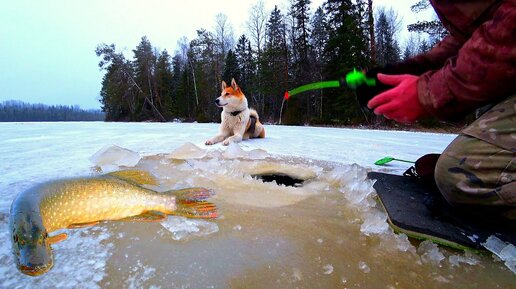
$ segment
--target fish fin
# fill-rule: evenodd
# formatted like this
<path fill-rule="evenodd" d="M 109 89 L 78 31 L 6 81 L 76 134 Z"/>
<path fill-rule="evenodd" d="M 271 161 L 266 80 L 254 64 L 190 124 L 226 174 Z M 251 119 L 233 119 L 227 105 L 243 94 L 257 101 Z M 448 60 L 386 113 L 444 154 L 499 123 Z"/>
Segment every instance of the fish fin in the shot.
<path fill-rule="evenodd" d="M 128 217 L 118 220 L 120 221 L 137 222 L 135 221 L 142 222 L 158 222 L 163 220 L 167 218 L 166 214 L 156 211 L 147 211 L 143 213 L 142 214 Z"/>
<path fill-rule="evenodd" d="M 99 221 L 92 221 L 94 222 L 80 223 L 71 224 L 66 228 L 70 229 L 74 229 L 88 227 L 96 225 L 101 222 Z"/>
<path fill-rule="evenodd" d="M 48 243 L 50 244 L 54 244 L 58 243 L 67 239 L 67 235 L 66 233 L 63 233 L 52 236 L 49 236 L 47 240 Z"/>
<path fill-rule="evenodd" d="M 200 188 L 191 188 L 180 190 L 169 191 L 164 193 L 165 194 L 169 193 L 175 195 L 177 208 L 172 214 L 192 218 L 216 218 L 218 215 L 217 208 L 215 204 L 205 201 L 208 198 L 214 195 L 213 191 L 208 189 L 198 187 Z"/>
<path fill-rule="evenodd" d="M 107 174 L 107 175 L 124 180 L 135 183 L 141 185 L 152 185 L 156 186 L 159 185 L 159 181 L 153 175 L 146 171 L 138 170 L 126 170 L 122 171 L 118 171 Z"/>

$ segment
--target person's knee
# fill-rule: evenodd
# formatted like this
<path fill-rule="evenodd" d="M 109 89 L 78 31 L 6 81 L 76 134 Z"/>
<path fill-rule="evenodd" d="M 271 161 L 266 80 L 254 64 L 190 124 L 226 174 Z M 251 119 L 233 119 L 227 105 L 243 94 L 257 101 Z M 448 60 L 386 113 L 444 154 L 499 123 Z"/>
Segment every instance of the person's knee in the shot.
<path fill-rule="evenodd" d="M 455 174 L 450 174 L 450 169 L 457 166 L 457 160 L 454 158 L 449 156 L 445 151 L 439 158 L 436 164 L 434 175 L 435 181 L 438 188 L 441 193 L 448 203 L 453 205 L 458 203 L 458 199 L 456 194 L 457 188 L 457 183 L 460 181 L 457 179 Z"/>
<path fill-rule="evenodd" d="M 515 204 L 510 200 L 514 193 L 507 193 L 515 184 L 511 182 L 515 170 L 510 167 L 514 159 L 514 154 L 508 151 L 475 138 L 465 135 L 460 135 L 449 145 L 440 157 L 437 162 L 435 170 L 435 178 L 436 184 L 444 198 L 452 205 L 500 205 Z M 504 181 L 506 178 L 511 180 Z M 511 177 L 503 177 L 509 175 Z"/>

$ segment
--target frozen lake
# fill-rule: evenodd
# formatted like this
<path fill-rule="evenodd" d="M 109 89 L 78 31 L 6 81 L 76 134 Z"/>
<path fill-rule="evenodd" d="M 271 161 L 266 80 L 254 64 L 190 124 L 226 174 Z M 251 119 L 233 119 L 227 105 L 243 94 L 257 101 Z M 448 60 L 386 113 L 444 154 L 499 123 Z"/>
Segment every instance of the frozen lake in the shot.
<path fill-rule="evenodd" d="M 407 240 L 405 236 L 392 233 L 387 227 L 383 213 L 376 206 L 371 181 L 365 179 L 366 170 L 378 170 L 402 173 L 410 164 L 392 162 L 389 166 L 379 167 L 372 163 L 387 155 L 413 161 L 424 154 L 441 152 L 455 136 L 444 134 L 329 128 L 266 126 L 266 138 L 246 141 L 229 149 L 220 145 L 205 147 L 204 141 L 217 133 L 218 124 L 144 123 L 121 123 L 85 122 L 81 123 L 0 123 L 0 170 L 4 176 L 0 180 L 0 243 L 0 288 L 509 288 L 514 285 L 514 275 L 490 254 L 472 255 Z M 217 194 L 212 200 L 220 209 L 221 217 L 215 220 L 203 221 L 172 217 L 161 223 L 133 223 L 107 222 L 91 228 L 67 230 L 70 238 L 53 246 L 56 258 L 53 270 L 39 277 L 29 277 L 17 272 L 11 253 L 7 222 L 10 204 L 17 194 L 40 182 L 61 178 L 100 174 L 88 158 L 107 145 L 116 145 L 139 153 L 142 157 L 136 168 L 152 172 L 160 181 L 159 191 L 195 186 L 214 188 Z M 299 188 L 286 187 L 253 179 L 251 175 L 272 170 L 311 180 Z M 186 155 L 178 158 L 169 154 L 187 146 L 199 146 L 202 156 Z"/>

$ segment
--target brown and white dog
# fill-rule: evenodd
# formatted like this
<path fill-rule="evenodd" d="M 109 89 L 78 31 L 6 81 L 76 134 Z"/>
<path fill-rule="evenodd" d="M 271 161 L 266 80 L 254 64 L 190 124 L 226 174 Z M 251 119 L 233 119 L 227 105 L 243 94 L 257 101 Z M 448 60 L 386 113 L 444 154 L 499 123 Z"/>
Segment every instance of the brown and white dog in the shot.
<path fill-rule="evenodd" d="M 249 109 L 247 100 L 244 94 L 233 78 L 229 87 L 223 80 L 221 85 L 222 90 L 221 94 L 215 101 L 216 105 L 223 108 L 221 115 L 221 123 L 219 133 L 214 137 L 205 142 L 206 145 L 212 145 L 217 143 L 223 141 L 223 145 L 228 145 L 232 142 L 239 142 L 243 139 L 256 138 L 265 138 L 265 130 L 259 119 L 257 112 L 253 109 Z"/>

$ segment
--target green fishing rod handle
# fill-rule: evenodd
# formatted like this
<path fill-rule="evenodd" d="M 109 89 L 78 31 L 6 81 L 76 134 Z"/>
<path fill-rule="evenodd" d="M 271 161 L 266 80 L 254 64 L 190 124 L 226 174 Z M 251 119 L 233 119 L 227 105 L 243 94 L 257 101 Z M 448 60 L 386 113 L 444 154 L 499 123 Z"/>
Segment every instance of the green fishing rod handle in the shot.
<path fill-rule="evenodd" d="M 376 79 L 372 78 L 368 78 L 364 72 L 362 71 L 358 71 L 355 67 L 351 72 L 347 73 L 345 77 L 345 82 L 348 87 L 354 90 L 360 86 L 364 85 L 371 86 L 376 86 Z"/>
<path fill-rule="evenodd" d="M 356 68 L 346 74 L 345 77 L 341 77 L 341 85 L 346 86 L 353 90 L 359 104 L 363 111 L 371 111 L 367 105 L 370 100 L 379 94 L 394 87 L 390 86 L 381 83 L 377 78 L 377 73 L 373 73 L 372 71 L 365 72 L 367 71 L 357 70 Z"/>

